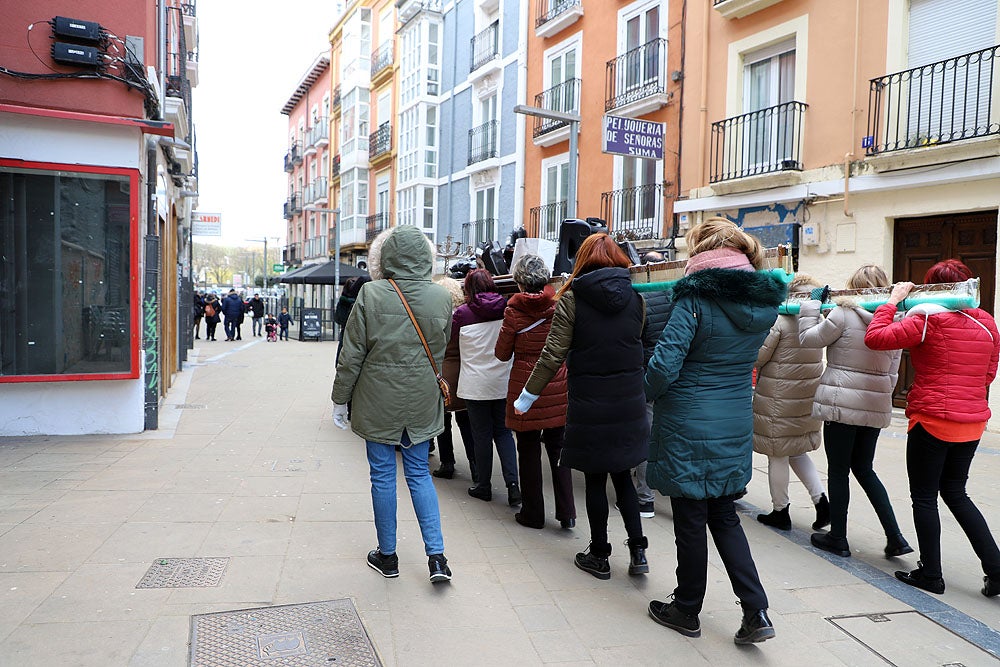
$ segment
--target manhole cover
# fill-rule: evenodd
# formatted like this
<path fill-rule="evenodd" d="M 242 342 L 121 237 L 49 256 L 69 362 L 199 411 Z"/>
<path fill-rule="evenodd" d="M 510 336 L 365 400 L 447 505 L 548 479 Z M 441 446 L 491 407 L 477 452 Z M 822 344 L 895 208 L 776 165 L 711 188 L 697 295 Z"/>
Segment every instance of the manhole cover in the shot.
<path fill-rule="evenodd" d="M 227 567 L 230 559 L 226 558 L 165 558 L 156 560 L 135 588 L 175 588 L 208 587 L 218 586 Z"/>
<path fill-rule="evenodd" d="M 174 409 L 193 410 L 198 410 L 205 409 L 207 406 L 204 404 L 193 404 L 185 403 L 183 404 L 176 404 Z"/>
<path fill-rule="evenodd" d="M 907 611 L 830 617 L 829 621 L 891 665 L 901 666 L 916 665 L 970 665 L 995 664 L 995 658 L 979 647 L 917 611 Z"/>
<path fill-rule="evenodd" d="M 190 665 L 220 667 L 269 667 L 277 664 L 291 666 L 352 666 L 381 667 L 380 662 L 351 599 L 327 601 L 196 615 L 192 617 Z"/>

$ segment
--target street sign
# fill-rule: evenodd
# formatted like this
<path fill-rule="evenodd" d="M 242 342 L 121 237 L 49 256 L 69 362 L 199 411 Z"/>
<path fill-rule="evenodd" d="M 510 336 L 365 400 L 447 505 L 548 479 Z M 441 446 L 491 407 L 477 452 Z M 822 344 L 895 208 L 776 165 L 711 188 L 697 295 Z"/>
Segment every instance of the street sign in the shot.
<path fill-rule="evenodd" d="M 279 263 L 274 263 L 272 266 L 272 272 L 275 273 L 282 273 L 285 271 L 285 267 L 283 264 Z"/>
<path fill-rule="evenodd" d="M 664 123 L 607 115 L 602 118 L 602 152 L 606 153 L 652 159 L 663 159 Z"/>
<path fill-rule="evenodd" d="M 202 236 L 222 236 L 221 225 L 221 213 L 213 213 L 207 212 L 195 211 L 191 213 L 192 228 L 191 235 Z"/>

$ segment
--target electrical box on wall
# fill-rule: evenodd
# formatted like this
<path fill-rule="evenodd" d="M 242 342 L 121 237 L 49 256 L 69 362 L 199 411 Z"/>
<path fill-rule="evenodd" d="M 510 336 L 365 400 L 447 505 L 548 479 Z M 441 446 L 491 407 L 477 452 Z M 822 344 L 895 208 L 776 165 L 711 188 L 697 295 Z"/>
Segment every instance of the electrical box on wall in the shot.
<path fill-rule="evenodd" d="M 820 243 L 820 236 L 818 227 L 816 223 L 808 222 L 803 224 L 802 224 L 800 232 L 801 236 L 801 244 L 805 246 L 818 246 Z"/>
<path fill-rule="evenodd" d="M 100 32 L 101 27 L 99 23 L 66 17 L 56 16 L 52 21 L 52 29 L 55 36 L 74 40 L 87 43 L 95 43 L 99 42 L 101 37 Z"/>
<path fill-rule="evenodd" d="M 94 47 L 71 44 L 60 42 L 55 42 L 52 47 L 52 58 L 57 62 L 68 65 L 94 67 L 98 66 L 100 62 L 100 55 L 98 49 Z"/>

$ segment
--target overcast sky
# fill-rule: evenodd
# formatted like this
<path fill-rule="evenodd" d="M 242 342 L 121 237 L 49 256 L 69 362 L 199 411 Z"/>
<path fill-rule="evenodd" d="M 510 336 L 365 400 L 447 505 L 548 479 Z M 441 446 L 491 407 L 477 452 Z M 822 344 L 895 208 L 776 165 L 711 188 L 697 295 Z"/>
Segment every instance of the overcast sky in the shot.
<path fill-rule="evenodd" d="M 335 0 L 283 0 L 279 2 L 202 0 L 196 3 L 199 22 L 199 84 L 192 94 L 199 160 L 199 211 L 222 212 L 222 238 L 196 237 L 196 242 L 218 242 L 229 245 L 247 245 L 245 239 L 278 236 L 284 242 L 286 225 L 281 212 L 288 188 L 282 160 L 287 148 L 287 117 L 279 112 L 317 55 L 328 50 L 327 34 L 335 22 Z"/>

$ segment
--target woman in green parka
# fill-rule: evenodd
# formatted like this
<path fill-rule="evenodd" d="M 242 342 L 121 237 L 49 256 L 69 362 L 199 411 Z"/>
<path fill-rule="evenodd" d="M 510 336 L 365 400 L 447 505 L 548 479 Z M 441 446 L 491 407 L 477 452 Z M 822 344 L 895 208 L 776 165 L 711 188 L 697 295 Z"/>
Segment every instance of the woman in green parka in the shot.
<path fill-rule="evenodd" d="M 762 270 L 764 257 L 759 241 L 725 218 L 711 218 L 689 230 L 686 239 L 690 256 L 684 277 L 673 286 L 671 311 L 662 335 L 649 362 L 645 380 L 647 399 L 655 403 L 646 476 L 649 485 L 671 499 L 678 562 L 676 586 L 670 602 L 651 601 L 648 612 L 655 621 L 690 637 L 700 636 L 699 614 L 705 596 L 708 558 L 706 528 L 710 531 L 743 610 L 743 621 L 734 638 L 737 644 L 758 643 L 774 636 L 774 629 L 766 613 L 768 603 L 733 502 L 744 494 L 751 477 L 753 432 L 751 373 L 760 347 L 774 323 L 787 290 L 782 279 Z"/>

